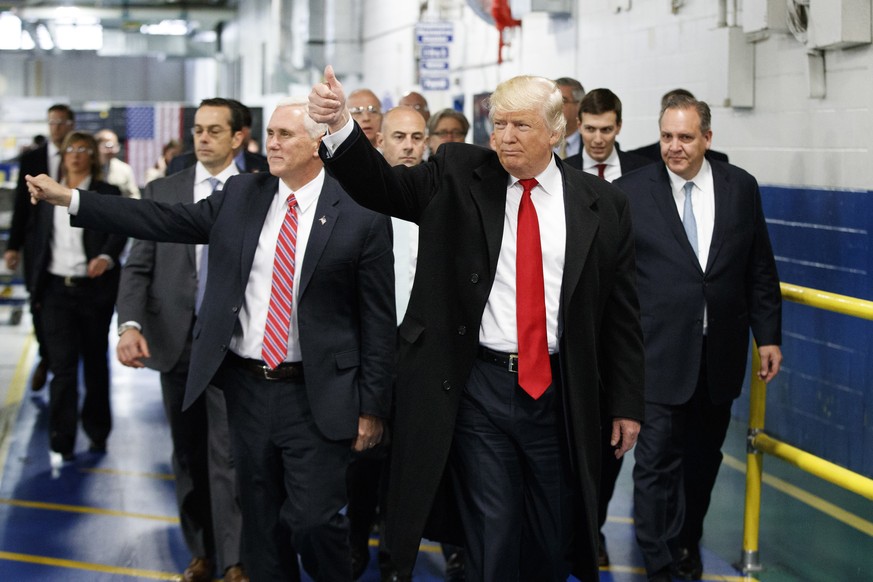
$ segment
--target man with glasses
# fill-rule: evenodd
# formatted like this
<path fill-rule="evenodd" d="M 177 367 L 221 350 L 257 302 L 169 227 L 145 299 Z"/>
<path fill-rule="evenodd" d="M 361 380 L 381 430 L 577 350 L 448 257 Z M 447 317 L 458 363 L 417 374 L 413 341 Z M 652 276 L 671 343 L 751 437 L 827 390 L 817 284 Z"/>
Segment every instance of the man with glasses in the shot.
<path fill-rule="evenodd" d="M 213 385 L 183 413 L 182 406 L 189 369 L 198 292 L 205 284 L 204 262 L 209 252 L 206 245 L 184 245 L 136 240 L 123 270 L 117 302 L 119 327 L 118 358 L 123 365 L 135 368 L 146 367 L 160 371 L 163 402 L 173 444 L 173 465 L 180 522 L 186 542 L 193 557 L 184 574 L 185 582 L 211 581 L 214 565 L 219 565 L 226 581 L 246 580 L 240 557 L 241 514 L 236 498 L 235 475 L 231 452 L 224 394 Z M 196 202 L 209 196 L 239 171 L 234 162 L 234 153 L 242 141 L 242 116 L 228 99 L 203 99 L 195 115 L 194 128 L 196 164 L 170 176 L 149 183 L 144 190 L 144 199 L 172 203 Z"/>
<path fill-rule="evenodd" d="M 375 93 L 369 89 L 358 89 L 349 94 L 348 99 L 348 107 L 350 113 L 372 145 L 378 148 L 378 135 L 381 129 L 382 120 L 381 105 L 379 100 Z"/>
<path fill-rule="evenodd" d="M 95 135 L 98 145 L 98 151 L 105 181 L 110 184 L 117 186 L 125 197 L 140 198 L 140 192 L 131 166 L 116 157 L 120 150 L 120 146 L 117 134 L 108 129 L 102 129 Z"/>
<path fill-rule="evenodd" d="M 450 109 L 444 109 L 431 116 L 427 123 L 427 144 L 428 150 L 431 155 L 435 154 L 439 146 L 444 143 L 451 142 L 464 143 L 471 124 L 461 112 Z"/>
<path fill-rule="evenodd" d="M 566 123 L 564 139 L 552 150 L 563 159 L 579 153 L 581 148 L 581 138 L 578 132 L 578 117 L 579 105 L 585 95 L 585 91 L 582 85 L 578 80 L 568 77 L 562 77 L 554 80 L 561 92 L 563 104 L 563 113 Z"/>
<path fill-rule="evenodd" d="M 65 138 L 74 128 L 74 113 L 67 104 L 54 104 L 48 110 L 49 140 L 41 146 L 23 154 L 20 159 L 19 177 L 16 190 L 13 215 L 4 259 L 7 268 L 14 271 L 21 261 L 27 291 L 31 294 L 32 269 L 34 253 L 33 242 L 33 210 L 24 177 L 28 175 L 48 174 L 56 180 L 60 179 L 62 157 L 60 148 Z M 42 389 L 46 384 L 49 368 L 49 363 L 40 320 L 40 312 L 35 303 L 31 302 L 32 320 L 39 348 L 40 362 L 36 365 L 31 378 L 31 388 L 36 391 Z"/>

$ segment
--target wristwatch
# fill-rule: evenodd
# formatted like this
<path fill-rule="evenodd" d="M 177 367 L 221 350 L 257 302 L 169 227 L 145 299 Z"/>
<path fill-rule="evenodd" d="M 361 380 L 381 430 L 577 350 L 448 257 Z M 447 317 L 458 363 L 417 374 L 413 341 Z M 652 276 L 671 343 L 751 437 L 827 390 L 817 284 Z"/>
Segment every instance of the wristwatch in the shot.
<path fill-rule="evenodd" d="M 117 331 L 118 336 L 121 337 L 127 330 L 134 329 L 139 330 L 140 328 L 136 325 L 126 323 L 118 326 Z"/>

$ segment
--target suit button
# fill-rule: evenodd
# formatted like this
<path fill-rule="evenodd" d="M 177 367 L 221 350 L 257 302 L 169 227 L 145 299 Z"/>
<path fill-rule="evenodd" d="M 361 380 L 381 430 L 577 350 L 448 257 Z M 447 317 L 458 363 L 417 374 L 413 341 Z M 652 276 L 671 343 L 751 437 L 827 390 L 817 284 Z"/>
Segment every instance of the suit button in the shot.
<path fill-rule="evenodd" d="M 223 351 L 227 351 L 227 346 L 225 345 L 220 345 L 220 351 L 225 352 Z"/>
<path fill-rule="evenodd" d="M 466 327 L 462 325 L 457 328 L 458 335 L 465 335 L 466 331 Z"/>
<path fill-rule="evenodd" d="M 446 379 L 443 383 L 443 387 L 444 391 L 450 391 L 452 387 L 451 384 L 451 382 L 447 380 Z"/>
<path fill-rule="evenodd" d="M 238 306 L 234 306 L 232 309 L 232 310 L 233 313 L 237 313 L 239 311 L 239 307 Z"/>
<path fill-rule="evenodd" d="M 476 284 L 474 283 L 478 283 L 479 279 L 479 275 L 477 273 L 473 273 L 470 277 L 470 282 Z"/>

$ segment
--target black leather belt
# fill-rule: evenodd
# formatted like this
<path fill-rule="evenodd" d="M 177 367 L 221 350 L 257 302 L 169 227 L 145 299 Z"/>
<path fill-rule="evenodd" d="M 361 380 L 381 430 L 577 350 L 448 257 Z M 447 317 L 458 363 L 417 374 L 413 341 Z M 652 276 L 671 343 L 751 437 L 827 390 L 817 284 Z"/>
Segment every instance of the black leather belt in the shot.
<path fill-rule="evenodd" d="M 52 275 L 52 278 L 66 287 L 80 287 L 89 285 L 93 283 L 95 279 L 87 277 L 67 276 Z"/>
<path fill-rule="evenodd" d="M 259 378 L 269 380 L 291 380 L 302 382 L 304 377 L 304 372 L 302 362 L 287 362 L 280 364 L 277 368 L 272 369 L 262 360 L 243 358 L 232 352 L 228 352 L 227 359 L 228 363 L 241 368 L 251 373 Z"/>
<path fill-rule="evenodd" d="M 518 373 L 518 354 L 499 352 L 483 346 L 479 346 L 478 358 L 483 361 L 500 367 L 512 373 Z M 550 354 L 550 360 L 553 367 L 557 362 L 558 353 Z"/>

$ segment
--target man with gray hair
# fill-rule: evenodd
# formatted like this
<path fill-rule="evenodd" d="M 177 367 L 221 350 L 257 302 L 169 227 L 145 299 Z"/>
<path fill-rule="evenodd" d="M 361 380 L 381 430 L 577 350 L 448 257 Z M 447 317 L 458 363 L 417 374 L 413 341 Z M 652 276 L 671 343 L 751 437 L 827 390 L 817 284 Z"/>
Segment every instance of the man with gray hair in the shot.
<path fill-rule="evenodd" d="M 389 414 L 396 330 L 390 219 L 358 206 L 324 170 L 317 151 L 325 128 L 310 120 L 305 101 L 284 101 L 277 106 L 266 129 L 270 172 L 232 176 L 220 190 L 198 203 L 170 204 L 117 197 L 121 203 L 105 203 L 98 194 L 62 187 L 45 175 L 27 178 L 32 198 L 69 206 L 75 225 L 127 233 L 137 238 L 191 244 L 209 244 L 208 277 L 194 328 L 184 408 L 196 401 L 210 382 L 225 392 L 243 517 L 243 562 L 252 580 L 299 580 L 296 549 L 311 579 L 351 582 L 348 521 L 340 511 L 346 504 L 345 474 L 352 449 L 359 451 L 376 446 L 382 438 L 383 421 Z M 223 130 L 217 126 L 207 128 L 220 136 Z"/>
<path fill-rule="evenodd" d="M 581 153 L 581 137 L 578 131 L 578 116 L 580 104 L 585 95 L 585 91 L 582 85 L 578 80 L 568 77 L 560 77 L 554 81 L 561 92 L 562 97 L 563 113 L 566 123 L 564 137 L 552 150 L 563 159 Z"/>
<path fill-rule="evenodd" d="M 466 544 L 467 580 L 567 580 L 571 537 L 575 541 L 576 570 L 587 580 L 597 579 L 597 480 L 599 469 L 599 401 L 606 397 L 612 416 L 614 453 L 620 457 L 634 445 L 642 416 L 642 340 L 636 299 L 632 237 L 626 198 L 608 183 L 564 165 L 551 151 L 564 135 L 561 94 L 553 81 L 539 77 L 519 76 L 500 84 L 490 98 L 491 149 L 460 143 L 444 143 L 426 165 L 391 167 L 371 145 L 349 114 L 342 86 L 328 65 L 324 79 L 310 92 L 310 116 L 330 127 L 319 151 L 327 167 L 356 201 L 368 208 L 420 224 L 418 265 L 407 311 L 399 329 L 399 365 L 387 504 L 386 543 L 401 576 L 410 579 L 421 537 Z"/>

